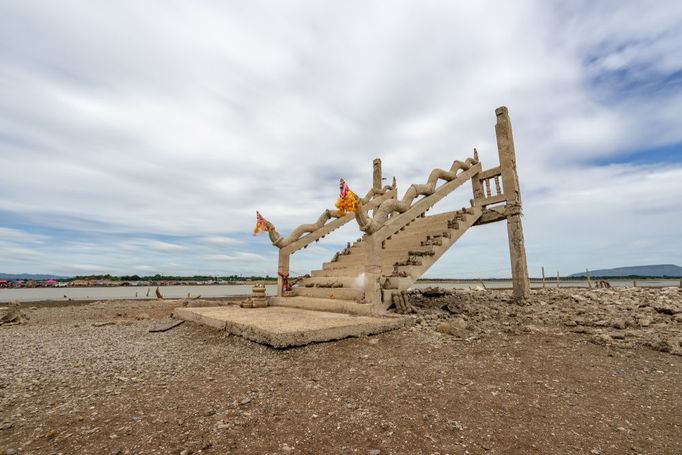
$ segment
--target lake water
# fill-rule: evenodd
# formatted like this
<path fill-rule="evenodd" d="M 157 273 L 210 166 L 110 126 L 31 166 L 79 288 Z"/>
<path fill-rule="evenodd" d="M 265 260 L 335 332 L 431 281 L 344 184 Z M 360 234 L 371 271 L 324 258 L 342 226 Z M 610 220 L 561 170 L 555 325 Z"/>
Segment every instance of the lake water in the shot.
<path fill-rule="evenodd" d="M 98 300 L 121 299 L 142 299 L 155 298 L 156 287 L 126 287 L 90 287 L 58 288 L 38 288 L 0 289 L 0 302 L 17 301 L 22 302 L 52 300 Z M 203 286 L 160 286 L 159 290 L 164 298 L 186 298 L 188 294 L 192 298 L 196 297 L 209 298 L 245 295 L 251 294 L 252 285 L 207 285 Z M 266 291 L 268 295 L 276 294 L 277 285 L 266 285 Z"/>
<path fill-rule="evenodd" d="M 155 287 L 86 287 L 82 288 L 40 288 L 0 289 L 0 302 L 18 301 L 23 302 L 54 300 L 97 300 L 120 299 L 142 299 L 155 297 Z M 206 285 L 204 286 L 160 286 L 160 291 L 164 298 L 186 298 L 188 294 L 192 298 L 200 296 L 204 298 L 210 298 L 249 295 L 251 291 L 252 285 Z M 489 289 L 511 288 L 512 284 L 510 280 L 484 281 L 420 282 L 415 284 L 413 288 L 422 288 L 434 286 L 450 289 L 466 289 L 479 287 L 482 283 Z M 655 287 L 678 286 L 680 280 L 637 280 L 637 286 Z M 562 287 L 588 287 L 587 281 L 566 281 L 560 283 Z M 610 284 L 614 287 L 631 287 L 634 283 L 630 280 L 609 280 Z M 266 285 L 266 291 L 268 295 L 276 294 L 276 285 Z M 531 287 L 535 289 L 542 288 L 542 282 L 532 280 Z M 546 288 L 555 288 L 557 283 L 547 280 Z"/>

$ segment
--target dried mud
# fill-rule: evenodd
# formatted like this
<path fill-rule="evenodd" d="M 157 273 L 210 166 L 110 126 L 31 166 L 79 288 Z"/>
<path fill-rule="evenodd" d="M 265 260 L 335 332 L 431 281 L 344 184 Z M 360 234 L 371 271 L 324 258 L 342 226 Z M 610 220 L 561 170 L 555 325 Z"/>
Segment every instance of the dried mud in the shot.
<path fill-rule="evenodd" d="M 663 454 L 682 453 L 682 385 L 680 345 L 682 334 L 682 291 L 677 288 L 660 289 L 588 290 L 536 290 L 525 306 L 513 304 L 508 291 L 456 291 L 431 298 L 415 292 L 409 299 L 416 309 L 411 327 L 371 337 L 355 338 L 279 351 L 188 322 L 163 333 L 149 333 L 149 329 L 168 326 L 172 309 L 182 301 L 127 301 L 99 302 L 78 306 L 22 306 L 22 311 L 30 318 L 25 324 L 0 326 L 0 453 L 29 454 L 293 454 L 298 453 L 419 454 L 566 453 L 607 454 L 640 453 Z"/>

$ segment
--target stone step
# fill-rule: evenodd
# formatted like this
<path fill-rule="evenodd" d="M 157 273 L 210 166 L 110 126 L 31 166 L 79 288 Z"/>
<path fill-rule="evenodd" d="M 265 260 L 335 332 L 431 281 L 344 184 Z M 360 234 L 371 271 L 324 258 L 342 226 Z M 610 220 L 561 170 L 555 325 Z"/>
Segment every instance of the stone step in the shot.
<path fill-rule="evenodd" d="M 431 231 L 447 230 L 448 224 L 446 219 L 442 221 L 427 223 L 422 223 L 418 225 L 412 224 L 408 226 L 404 229 L 390 235 L 388 236 L 392 239 L 398 238 L 407 234 L 419 234 Z"/>
<path fill-rule="evenodd" d="M 342 268 L 330 269 L 315 270 L 311 271 L 311 277 L 356 277 L 364 271 L 364 267 L 346 267 Z"/>
<path fill-rule="evenodd" d="M 357 276 L 352 277 L 344 276 L 311 276 L 310 278 L 306 278 L 301 280 L 296 283 L 296 287 L 307 287 L 305 288 L 320 287 L 331 288 L 331 286 L 338 286 L 335 288 L 360 288 L 362 284 L 358 285 L 358 280 Z"/>
<path fill-rule="evenodd" d="M 272 297 L 270 300 L 270 305 L 277 306 L 281 306 L 305 309 L 310 310 L 359 315 L 370 315 L 382 313 L 383 308 L 372 305 L 359 303 L 347 300 L 343 300 L 320 298 L 298 296 L 296 297 Z"/>
<path fill-rule="evenodd" d="M 382 260 L 382 264 L 389 265 L 393 264 L 398 261 L 404 260 L 411 256 L 419 256 L 419 253 L 426 253 L 433 252 L 434 246 L 426 246 L 414 245 L 412 247 L 395 251 L 387 250 L 383 250 Z M 336 270 L 351 267 L 362 268 L 363 270 L 367 260 L 363 258 L 357 258 L 353 260 L 349 259 L 343 262 L 339 261 L 331 263 L 323 263 L 323 270 Z"/>
<path fill-rule="evenodd" d="M 398 271 L 407 273 L 408 277 L 400 277 L 403 278 L 410 278 L 415 281 L 421 276 L 464 234 L 480 215 L 480 208 L 472 209 L 473 214 L 465 214 L 464 221 L 460 222 L 461 229 L 451 231 L 450 238 L 445 238 L 435 239 L 442 242 L 442 246 L 434 247 L 434 256 L 429 256 L 415 257 L 417 264 L 409 265 L 402 265 L 397 267 Z M 383 268 L 381 273 L 386 273 L 387 276 L 392 274 L 393 268 L 389 269 Z M 406 282 L 401 282 L 401 286 L 406 286 Z"/>
<path fill-rule="evenodd" d="M 296 296 L 312 297 L 317 298 L 335 299 L 357 301 L 361 300 L 364 294 L 363 290 L 352 288 L 317 288 L 293 287 L 292 290 Z"/>
<path fill-rule="evenodd" d="M 393 238 L 384 242 L 384 249 L 389 249 L 404 248 L 410 245 L 418 245 L 429 237 L 435 237 L 440 238 L 452 235 L 453 230 L 445 228 L 441 229 L 426 231 L 419 233 L 407 233 L 401 236 Z"/>

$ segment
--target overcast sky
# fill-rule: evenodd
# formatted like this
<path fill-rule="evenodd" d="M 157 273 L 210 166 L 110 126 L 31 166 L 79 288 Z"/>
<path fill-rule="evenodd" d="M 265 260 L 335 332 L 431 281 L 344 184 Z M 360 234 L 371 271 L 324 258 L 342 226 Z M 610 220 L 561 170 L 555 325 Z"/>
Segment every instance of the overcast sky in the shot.
<path fill-rule="evenodd" d="M 341 176 L 361 195 L 371 187 L 371 159 L 382 157 L 385 177 L 397 176 L 400 196 L 411 183 L 424 183 L 432 167 L 448 168 L 454 159 L 465 160 L 477 146 L 484 169 L 498 164 L 494 133 L 495 107 L 508 105 L 513 125 L 524 207 L 524 227 L 530 272 L 537 277 L 543 264 L 549 274 L 632 265 L 682 262 L 682 1 L 664 1 L 334 2 L 112 1 L 0 1 L 0 273 L 275 274 L 276 250 L 265 236 L 251 237 L 257 209 L 285 235 L 299 224 L 313 222 L 325 208 L 332 208 Z M 497 223 L 470 230 L 428 273 L 432 277 L 510 276 L 505 223 Z M 335 250 L 361 234 L 355 222 L 292 258 L 292 272 L 305 273 L 331 258 Z M 460 208 L 472 197 L 466 185 L 437 211 Z"/>

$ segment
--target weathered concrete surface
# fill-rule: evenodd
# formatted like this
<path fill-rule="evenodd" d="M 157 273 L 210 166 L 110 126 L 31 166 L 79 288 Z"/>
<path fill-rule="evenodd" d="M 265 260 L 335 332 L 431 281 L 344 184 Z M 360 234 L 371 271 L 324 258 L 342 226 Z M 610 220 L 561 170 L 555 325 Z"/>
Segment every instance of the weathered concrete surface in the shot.
<path fill-rule="evenodd" d="M 402 318 L 385 318 L 350 315 L 285 307 L 273 307 L 246 309 L 235 306 L 226 307 L 178 308 L 174 311 L 175 316 L 182 319 L 214 327 L 259 343 L 269 345 L 276 348 L 282 348 L 306 345 L 315 342 L 323 342 L 384 332 L 404 326 L 407 320 Z"/>
<path fill-rule="evenodd" d="M 277 306 L 298 308 L 308 310 L 337 313 L 343 313 L 351 315 L 366 316 L 386 316 L 384 308 L 380 305 L 363 304 L 347 300 L 294 296 L 296 297 L 272 297 L 270 300 L 270 305 Z"/>

